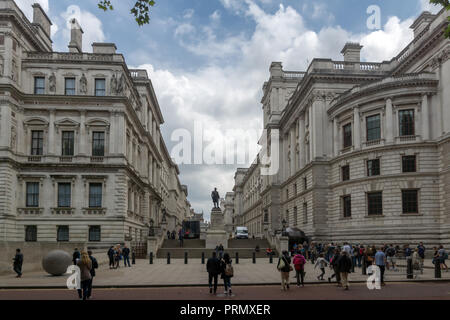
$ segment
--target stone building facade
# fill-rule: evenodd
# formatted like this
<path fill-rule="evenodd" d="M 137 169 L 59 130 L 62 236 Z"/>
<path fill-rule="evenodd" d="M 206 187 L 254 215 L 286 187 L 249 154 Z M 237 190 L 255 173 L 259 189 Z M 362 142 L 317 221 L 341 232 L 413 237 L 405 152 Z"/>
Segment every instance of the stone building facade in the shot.
<path fill-rule="evenodd" d="M 406 243 L 422 241 L 432 244 L 450 244 L 450 173 L 450 40 L 444 37 L 444 31 L 448 23 L 448 11 L 443 10 L 436 15 L 426 12 L 420 15 L 411 27 L 414 31 L 414 40 L 393 59 L 379 63 L 362 62 L 360 58 L 361 45 L 348 42 L 342 51 L 345 61 L 333 61 L 329 59 L 314 59 L 305 72 L 284 72 L 281 62 L 273 62 L 270 68 L 270 77 L 263 87 L 264 128 L 268 143 L 250 169 L 238 169 L 235 177 L 236 219 L 257 233 L 270 238 L 281 230 L 283 224 L 301 229 L 314 240 L 342 242 L 347 240 L 368 243 L 381 243 L 385 242 Z M 260 175 L 258 171 L 267 166 L 259 160 L 271 147 L 271 133 L 276 131 L 280 134 L 280 169 L 276 175 Z"/>
<path fill-rule="evenodd" d="M 160 131 L 164 121 L 152 84 L 146 71 L 128 69 L 124 56 L 116 52 L 116 45 L 108 43 L 93 43 L 93 53 L 82 52 L 83 31 L 76 21 L 72 20 L 72 34 L 68 52 L 53 52 L 50 36 L 51 22 L 39 5 L 33 5 L 34 17 L 31 23 L 12 0 L 0 1 L 0 242 L 29 242 L 57 244 L 78 243 L 87 246 L 97 246 L 134 242 L 145 243 L 151 227 L 162 235 L 161 224 L 176 229 L 190 214 L 187 187 L 180 184 L 178 167 L 171 160 Z"/>

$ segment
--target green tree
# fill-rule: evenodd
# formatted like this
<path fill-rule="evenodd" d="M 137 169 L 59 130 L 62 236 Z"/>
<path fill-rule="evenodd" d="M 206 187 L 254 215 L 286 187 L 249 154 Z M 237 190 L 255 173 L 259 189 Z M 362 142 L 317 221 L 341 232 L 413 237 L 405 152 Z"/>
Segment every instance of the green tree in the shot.
<path fill-rule="evenodd" d="M 442 5 L 448 12 L 450 9 L 450 0 L 430 0 L 430 3 L 437 5 Z M 450 25 L 449 25 L 446 30 L 445 35 L 448 38 L 450 38 Z M 449 22 L 450 21 L 450 17 L 448 17 Z"/>
<path fill-rule="evenodd" d="M 150 19 L 150 8 L 155 5 L 155 0 L 137 0 L 134 6 L 131 8 L 130 13 L 134 16 L 136 21 L 139 26 L 142 26 L 149 23 Z M 111 10 L 115 10 L 110 0 L 98 0 L 98 7 L 105 11 Z"/>

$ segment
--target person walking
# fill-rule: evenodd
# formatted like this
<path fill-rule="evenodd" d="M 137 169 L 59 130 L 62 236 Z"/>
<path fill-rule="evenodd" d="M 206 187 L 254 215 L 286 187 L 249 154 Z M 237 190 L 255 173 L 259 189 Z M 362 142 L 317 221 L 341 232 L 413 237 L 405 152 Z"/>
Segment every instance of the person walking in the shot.
<path fill-rule="evenodd" d="M 230 297 L 232 295 L 231 284 L 231 279 L 234 275 L 234 270 L 232 265 L 232 261 L 228 253 L 225 253 L 222 258 L 220 267 L 221 271 L 221 278 L 223 279 L 224 283 L 224 294 L 227 295 L 227 293 Z"/>
<path fill-rule="evenodd" d="M 349 285 L 348 276 L 351 271 L 352 266 L 352 262 L 349 255 L 347 251 L 343 250 L 341 255 L 337 262 L 337 269 L 340 274 L 341 284 L 343 288 L 344 286 L 344 290 L 349 290 Z"/>
<path fill-rule="evenodd" d="M 76 248 L 75 247 L 73 254 L 73 258 L 72 260 L 74 265 L 78 264 L 77 263 L 77 259 L 80 259 L 80 253 L 78 249 Z"/>
<path fill-rule="evenodd" d="M 217 291 L 218 281 L 218 276 L 220 273 L 220 262 L 217 258 L 217 254 L 214 250 L 214 252 L 212 252 L 212 257 L 209 258 L 206 265 L 206 269 L 208 273 L 208 278 L 209 290 L 210 294 L 214 293 L 215 295 Z M 213 284 L 213 280 L 214 282 L 214 287 Z"/>
<path fill-rule="evenodd" d="M 16 278 L 21 278 L 22 274 L 23 256 L 22 252 L 21 254 L 21 249 L 16 249 L 16 253 L 14 258 L 13 259 L 13 269 L 16 273 L 17 274 Z"/>
<path fill-rule="evenodd" d="M 183 229 L 180 229 L 178 233 L 179 241 L 181 249 L 182 248 L 184 244 L 184 233 Z"/>
<path fill-rule="evenodd" d="M 440 245 L 439 248 L 438 253 L 439 261 L 441 269 L 445 269 L 447 273 L 448 271 L 448 267 L 446 264 L 446 259 L 448 259 L 448 255 L 443 246 L 444 245 Z"/>
<path fill-rule="evenodd" d="M 313 268 L 317 268 L 319 266 L 320 271 L 321 269 L 321 274 L 316 278 L 319 280 L 324 280 L 323 276 L 325 275 L 325 267 L 328 266 L 328 262 L 327 261 L 324 257 L 324 254 L 322 253 L 320 253 L 318 258 L 315 264 L 315 267 Z"/>
<path fill-rule="evenodd" d="M 294 268 L 296 272 L 297 283 L 297 287 L 300 287 L 300 283 L 304 288 L 304 275 L 305 277 L 304 267 L 306 263 L 306 259 L 302 254 L 298 254 L 294 256 L 293 262 Z"/>
<path fill-rule="evenodd" d="M 88 250 L 90 251 L 87 252 L 92 264 L 92 267 L 90 271 L 91 277 L 89 284 L 87 295 L 87 299 L 91 299 L 92 295 L 93 280 L 96 275 L 95 269 L 99 268 L 98 267 L 98 263 L 95 257 L 92 256 L 92 251 Z"/>
<path fill-rule="evenodd" d="M 80 299 L 84 300 L 88 299 L 88 296 L 90 281 L 92 277 L 91 276 L 92 262 L 87 252 L 82 250 L 81 254 L 81 258 L 77 261 L 76 265 L 80 268 L 80 277 L 81 283 L 82 297 L 80 291 L 79 294 Z"/>
<path fill-rule="evenodd" d="M 423 270 L 424 261 L 425 257 L 425 253 L 426 249 L 422 242 L 421 241 L 417 247 L 418 251 L 418 254 L 421 259 L 421 264 L 420 269 Z"/>
<path fill-rule="evenodd" d="M 167 237 L 169 241 L 171 238 L 171 234 L 169 230 L 167 232 Z"/>
<path fill-rule="evenodd" d="M 384 252 L 382 247 L 380 247 L 380 249 L 376 252 L 374 260 L 375 260 L 375 264 L 377 265 L 380 270 L 380 281 L 382 286 L 384 286 L 385 285 L 384 280 L 384 275 L 386 267 L 386 256 Z"/>
<path fill-rule="evenodd" d="M 109 260 L 109 268 L 112 269 L 113 269 L 115 265 L 114 256 L 115 255 L 114 246 L 111 246 L 108 251 L 107 253 Z"/>
<path fill-rule="evenodd" d="M 115 265 L 115 269 L 119 268 L 120 266 L 120 261 L 122 258 L 122 252 L 120 246 L 120 244 L 118 244 L 115 249 L 114 256 Z"/>
<path fill-rule="evenodd" d="M 334 273 L 328 278 L 328 280 L 331 284 L 331 280 L 335 277 L 336 278 L 337 286 L 339 287 L 341 286 L 341 282 L 340 273 L 338 269 L 338 262 L 341 256 L 339 249 L 336 249 L 332 258 L 331 257 L 330 266 Z"/>
<path fill-rule="evenodd" d="M 128 245 L 124 245 L 124 247 L 122 251 L 123 258 L 124 262 L 124 265 L 126 268 L 128 263 L 128 267 L 131 267 L 129 257 L 130 253 L 130 249 L 126 246 Z"/>
<path fill-rule="evenodd" d="M 289 277 L 290 271 L 294 270 L 293 269 L 291 265 L 291 260 L 289 256 L 289 252 L 285 250 L 286 251 L 283 251 L 278 261 L 277 268 L 281 275 L 281 282 L 282 290 L 290 289 L 289 288 Z"/>

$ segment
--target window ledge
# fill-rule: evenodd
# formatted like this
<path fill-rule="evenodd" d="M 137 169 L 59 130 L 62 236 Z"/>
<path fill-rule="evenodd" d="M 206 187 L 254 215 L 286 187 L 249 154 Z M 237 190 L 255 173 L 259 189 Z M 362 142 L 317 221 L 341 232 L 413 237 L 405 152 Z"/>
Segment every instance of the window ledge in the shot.
<path fill-rule="evenodd" d="M 383 218 L 385 217 L 384 213 L 383 215 L 365 215 L 365 218 Z"/>
<path fill-rule="evenodd" d="M 108 209 L 104 208 L 98 207 L 100 208 L 83 208 L 83 214 L 92 215 L 105 215 L 107 210 Z"/>
<path fill-rule="evenodd" d="M 399 216 L 403 217 L 416 216 L 424 216 L 423 214 L 419 213 L 403 213 Z"/>
<path fill-rule="evenodd" d="M 69 215 L 73 214 L 75 210 L 75 208 L 51 208 L 52 214 Z"/>
<path fill-rule="evenodd" d="M 44 209 L 45 208 L 33 207 L 26 207 L 24 208 L 19 208 L 17 209 L 19 213 L 19 214 L 30 215 L 38 215 L 43 213 Z"/>

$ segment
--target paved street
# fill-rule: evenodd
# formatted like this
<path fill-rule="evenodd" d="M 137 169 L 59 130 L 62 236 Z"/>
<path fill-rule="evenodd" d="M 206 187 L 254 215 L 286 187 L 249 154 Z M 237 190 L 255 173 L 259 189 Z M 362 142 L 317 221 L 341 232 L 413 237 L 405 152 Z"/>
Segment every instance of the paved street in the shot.
<path fill-rule="evenodd" d="M 172 260 L 171 264 L 167 265 L 165 260 L 155 260 L 155 264 L 151 265 L 147 260 L 137 260 L 137 264 L 129 268 L 120 267 L 116 270 L 110 270 L 107 265 L 101 265 L 94 282 L 95 286 L 100 287 L 161 286 L 175 286 L 186 285 L 190 286 L 205 285 L 207 281 L 206 266 L 200 263 L 200 259 L 190 260 L 188 265 L 184 264 L 183 260 Z M 276 268 L 276 258 L 273 264 L 269 264 L 268 259 L 257 259 L 257 264 L 252 264 L 251 260 L 240 260 L 239 264 L 234 265 L 235 271 L 234 284 L 244 285 L 263 284 L 267 285 L 280 283 L 280 275 Z M 12 274 L 0 276 L 0 288 L 27 288 L 40 287 L 65 288 L 67 276 L 57 277 L 49 276 L 43 272 L 25 273 L 21 279 L 15 279 L 13 271 Z M 386 271 L 386 281 L 407 281 L 405 268 L 399 268 L 398 272 L 392 271 Z M 308 263 L 306 267 L 306 283 L 317 283 L 318 269 L 314 270 L 313 264 Z M 417 280 L 434 280 L 434 269 L 426 268 L 423 274 L 417 274 Z M 350 275 L 350 281 L 367 281 L 367 276 L 362 276 L 361 269 L 357 268 L 354 273 Z M 442 278 L 450 281 L 450 272 L 442 272 Z M 325 277 L 331 276 L 331 270 L 327 268 Z M 294 282 L 294 273 L 290 273 Z M 431 266 L 430 262 L 426 263 Z"/>
<path fill-rule="evenodd" d="M 303 288 L 291 287 L 290 291 L 282 292 L 279 286 L 240 286 L 234 288 L 234 295 L 230 297 L 225 297 L 220 289 L 218 296 L 210 295 L 207 288 L 203 287 L 169 288 L 140 288 L 118 289 L 94 289 L 93 300 L 223 300 L 339 300 L 343 299 L 382 300 L 390 299 L 411 300 L 450 300 L 450 284 L 446 283 L 391 283 L 379 290 L 368 290 L 364 284 L 358 284 L 352 285 L 349 291 L 344 291 L 336 286 L 327 284 L 319 285 L 307 285 Z M 66 289 L 52 290 L 33 289 L 35 290 L 0 290 L 0 300 L 77 300 L 77 292 Z"/>

